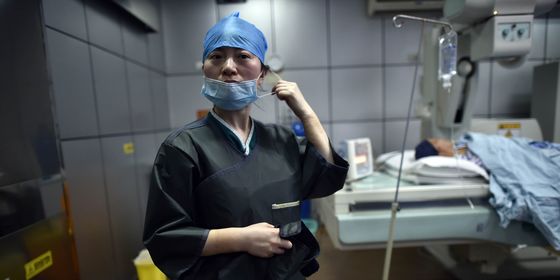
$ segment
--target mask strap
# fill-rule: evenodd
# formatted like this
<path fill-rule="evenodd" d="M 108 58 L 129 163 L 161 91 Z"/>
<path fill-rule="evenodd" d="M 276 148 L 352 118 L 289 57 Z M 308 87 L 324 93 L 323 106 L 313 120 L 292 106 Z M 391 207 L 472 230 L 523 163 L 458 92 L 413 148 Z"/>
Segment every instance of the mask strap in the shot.
<path fill-rule="evenodd" d="M 272 95 L 275 93 L 273 92 L 269 92 L 258 96 L 258 98 L 262 98 L 267 96 Z"/>

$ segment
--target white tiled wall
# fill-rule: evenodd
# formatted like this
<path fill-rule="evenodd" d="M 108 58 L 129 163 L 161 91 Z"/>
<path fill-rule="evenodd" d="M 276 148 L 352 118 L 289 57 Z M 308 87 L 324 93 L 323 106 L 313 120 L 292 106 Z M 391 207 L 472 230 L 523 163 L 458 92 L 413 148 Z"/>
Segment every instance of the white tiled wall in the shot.
<path fill-rule="evenodd" d="M 346 1 L 330 0 L 330 44 L 331 66 L 361 65 L 378 65 L 382 63 L 382 18 L 367 17 L 363 1 Z"/>
<path fill-rule="evenodd" d="M 328 69 L 314 69 L 312 70 L 287 70 L 282 73 L 283 79 L 298 83 L 298 86 L 305 96 L 307 100 L 321 120 L 322 122 L 330 122 L 329 105 L 330 105 L 329 98 L 329 90 Z"/>
<path fill-rule="evenodd" d="M 274 23 L 275 27 L 277 52 L 283 58 L 286 65 L 293 68 L 304 67 L 327 67 L 327 51 L 328 47 L 327 32 L 327 14 L 325 0 L 308 0 L 304 1 L 294 0 L 285 0 L 283 1 L 274 1 Z"/>
<path fill-rule="evenodd" d="M 400 63 L 412 63 L 416 62 L 418 58 L 417 56 L 421 29 L 421 25 L 415 23 L 405 22 L 401 28 L 395 28 L 391 16 L 383 16 L 384 40 L 384 62 L 389 64 Z M 422 14 L 421 16 L 432 17 L 436 17 L 435 15 L 425 14 L 427 15 Z"/>
<path fill-rule="evenodd" d="M 403 139 L 405 132 L 406 120 L 398 120 L 396 121 L 387 121 L 383 124 L 385 124 L 384 138 L 385 144 L 385 151 L 391 151 L 400 150 L 402 147 Z M 411 119 L 409 125 L 407 136 L 405 144 L 405 149 L 413 149 L 421 141 L 420 136 L 420 126 L 421 122 L 415 119 Z"/>
<path fill-rule="evenodd" d="M 268 40 L 269 52 L 279 55 L 284 62 L 285 70 L 280 74 L 287 80 L 296 82 L 323 122 L 334 145 L 343 139 L 364 136 L 371 138 L 377 153 L 400 149 L 414 72 L 414 64 L 421 59 L 416 54 L 420 37 L 420 24 L 407 22 L 399 30 L 393 26 L 391 14 L 367 16 L 367 3 L 363 0 L 340 1 L 336 0 L 248 0 L 244 4 L 218 5 L 211 1 L 167 1 L 163 3 L 165 34 L 165 45 L 169 88 L 172 125 L 176 127 L 193 120 L 197 109 L 211 105 L 198 94 L 202 83 L 200 69 L 194 66 L 202 54 L 202 43 L 206 30 L 220 18 L 234 11 L 240 11 L 240 16 L 250 21 L 262 30 Z M 560 16 L 542 15 L 535 19 L 532 32 L 533 44 L 527 60 L 521 67 L 511 69 L 503 67 L 494 60 L 478 63 L 477 98 L 475 104 L 474 115 L 483 117 L 502 116 L 528 116 L 532 86 L 532 67 L 548 60 L 560 60 Z M 255 108 L 252 114 L 258 119 L 265 121 L 278 121 L 283 106 L 272 97 L 259 103 L 263 109 Z M 420 120 L 416 118 L 411 122 L 407 143 L 407 148 L 412 148 L 420 139 Z M 420 64 L 414 100 L 421 101 L 420 90 L 422 68 Z M 438 18 L 440 13 L 420 13 L 420 16 Z"/>
<path fill-rule="evenodd" d="M 407 118 L 408 106 L 412 89 L 415 66 L 385 66 L 385 91 L 384 106 L 385 118 Z M 421 98 L 420 93 L 420 88 L 421 66 L 417 70 L 415 91 L 413 96 L 415 105 Z"/>
<path fill-rule="evenodd" d="M 382 83 L 382 67 L 359 67 L 357 68 L 331 69 L 332 76 L 331 81 L 332 84 L 333 120 L 342 120 L 347 121 L 351 120 L 382 119 L 382 103 L 383 98 Z"/>

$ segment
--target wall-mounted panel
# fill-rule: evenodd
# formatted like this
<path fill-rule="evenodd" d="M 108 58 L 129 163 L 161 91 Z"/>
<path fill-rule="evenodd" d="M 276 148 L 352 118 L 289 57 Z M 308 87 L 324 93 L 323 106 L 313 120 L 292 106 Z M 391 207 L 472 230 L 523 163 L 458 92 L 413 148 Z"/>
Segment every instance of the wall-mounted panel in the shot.
<path fill-rule="evenodd" d="M 129 94 L 129 101 L 131 106 L 132 118 L 132 125 L 133 131 L 137 132 L 153 130 L 154 128 L 154 110 L 152 104 L 152 97 L 150 85 L 150 78 L 149 71 L 145 68 L 134 63 L 126 62 Z"/>
<path fill-rule="evenodd" d="M 61 143 L 65 174 L 69 193 L 69 198 L 72 216 L 74 233 L 80 270 L 80 279 L 85 280 L 112 279 L 118 279 L 114 273 L 114 256 L 109 219 L 108 204 L 106 199 L 107 195 L 104 182 L 103 163 L 99 139 L 89 139 L 87 140 L 65 141 Z"/>
<path fill-rule="evenodd" d="M 150 71 L 151 90 L 153 102 L 154 116 L 154 122 L 155 120 L 154 129 L 170 129 L 170 119 L 169 102 L 167 90 L 166 79 L 164 76 L 156 72 Z"/>
<path fill-rule="evenodd" d="M 42 1 L 43 7 L 43 12 L 46 25 L 77 37 L 86 41 L 88 37 L 87 34 L 83 2 L 79 0 L 46 0 Z"/>
<path fill-rule="evenodd" d="M 164 43 L 163 34 L 161 30 L 159 32 L 147 34 L 147 40 L 148 56 L 149 66 L 161 72 L 166 72 L 165 66 Z"/>
<path fill-rule="evenodd" d="M 117 7 L 110 2 L 90 0 L 86 2 L 86 16 L 90 43 L 98 45 L 118 54 L 123 54 L 123 40 L 120 22 L 121 14 L 117 12 Z"/>
<path fill-rule="evenodd" d="M 123 59 L 95 47 L 91 47 L 93 69 L 100 130 L 100 134 L 127 133 L 131 132 L 131 123 L 125 71 L 125 63 Z"/>
<path fill-rule="evenodd" d="M 148 66 L 148 45 L 147 35 L 147 31 L 138 26 L 136 22 L 132 22 L 124 20 L 122 22 L 123 41 L 124 45 L 124 53 L 127 58 L 143 64 Z"/>
<path fill-rule="evenodd" d="M 133 136 L 134 144 L 134 156 L 135 160 L 137 189 L 139 196 L 140 211 L 141 227 L 143 228 L 145 214 L 146 210 L 151 171 L 157 151 L 158 147 L 155 134 L 151 133 L 149 134 L 137 134 Z"/>
<path fill-rule="evenodd" d="M 136 178 L 134 156 L 134 151 L 130 149 L 130 146 L 125 146 L 133 143 L 131 136 L 125 136 L 121 137 L 110 137 L 101 139 L 102 151 L 106 181 L 107 199 L 109 206 L 110 219 L 114 252 L 116 261 L 113 265 L 114 269 L 114 273 L 117 279 L 132 279 L 136 274 L 132 261 L 138 253 L 143 247 L 141 239 L 142 233 L 141 222 L 141 210 L 139 200 L 140 196 L 136 184 Z"/>
<path fill-rule="evenodd" d="M 196 62 L 201 62 L 203 53 L 203 40 L 208 29 L 217 22 L 216 7 L 215 1 L 162 1 L 163 15 L 163 28 L 165 33 L 164 40 L 167 72 L 171 74 L 176 73 L 192 73 L 200 72 L 200 66 Z"/>
<path fill-rule="evenodd" d="M 49 57 L 51 74 L 55 99 L 56 115 L 58 120 L 59 130 L 61 138 L 92 136 L 98 134 L 98 128 L 93 90 L 90 60 L 88 46 L 82 42 L 53 30 L 47 28 L 47 46 Z"/>

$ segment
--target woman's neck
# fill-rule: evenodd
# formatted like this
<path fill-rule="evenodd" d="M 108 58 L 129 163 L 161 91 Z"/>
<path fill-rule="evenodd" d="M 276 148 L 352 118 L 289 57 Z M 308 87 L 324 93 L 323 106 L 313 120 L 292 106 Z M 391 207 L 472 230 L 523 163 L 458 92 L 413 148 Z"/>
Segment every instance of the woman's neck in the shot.
<path fill-rule="evenodd" d="M 251 129 L 250 112 L 250 105 L 245 108 L 237 111 L 229 111 L 220 109 L 216 107 L 213 108 L 214 113 L 215 113 L 226 122 L 241 135 L 242 135 L 245 140 L 249 134 Z"/>

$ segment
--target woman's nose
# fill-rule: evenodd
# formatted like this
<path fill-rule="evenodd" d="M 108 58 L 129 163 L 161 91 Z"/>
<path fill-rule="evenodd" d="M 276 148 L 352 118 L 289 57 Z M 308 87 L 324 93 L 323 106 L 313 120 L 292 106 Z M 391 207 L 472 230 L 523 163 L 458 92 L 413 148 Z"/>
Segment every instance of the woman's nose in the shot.
<path fill-rule="evenodd" d="M 234 58 L 227 58 L 224 63 L 222 71 L 223 74 L 229 76 L 236 74 L 236 65 L 234 60 L 232 59 Z"/>

